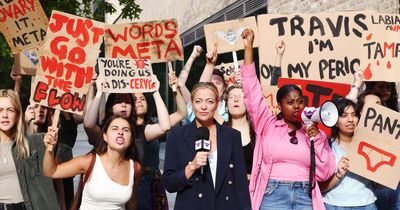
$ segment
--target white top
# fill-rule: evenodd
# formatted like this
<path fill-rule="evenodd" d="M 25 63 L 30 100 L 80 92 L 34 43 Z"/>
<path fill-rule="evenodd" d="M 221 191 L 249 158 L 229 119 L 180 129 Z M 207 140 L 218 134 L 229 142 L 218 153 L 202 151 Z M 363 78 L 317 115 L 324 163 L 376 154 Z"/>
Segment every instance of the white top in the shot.
<path fill-rule="evenodd" d="M 216 178 L 217 164 L 218 154 L 216 149 L 214 152 L 210 152 L 208 158 L 210 170 L 212 176 L 214 188 L 215 188 Z"/>
<path fill-rule="evenodd" d="M 101 161 L 100 157 L 96 153 L 96 160 L 92 171 L 92 175 L 90 180 L 86 182 L 83 191 L 82 196 L 82 200 L 80 210 L 125 210 L 125 204 L 130 200 L 133 189 L 134 179 L 134 173 L 133 162 L 134 161 L 130 160 L 130 173 L 129 184 L 126 186 L 121 185 L 111 180 L 107 174 L 105 170 Z"/>
<path fill-rule="evenodd" d="M 376 198 L 372 189 L 372 182 L 369 180 L 351 172 L 347 172 L 343 179 L 338 182 L 336 186 L 326 193 L 323 198 L 324 202 L 330 205 L 346 207 L 350 207 L 363 206 L 371 204 L 375 202 Z M 337 165 L 342 156 L 346 155 L 345 151 L 337 144 L 337 139 L 332 144 L 332 149 L 335 155 L 336 159 L 336 165 Z"/>
<path fill-rule="evenodd" d="M 12 154 L 11 150 L 13 142 L 8 143 L 1 143 L 0 146 L 0 199 L 0 203 L 7 203 L 5 204 L 22 202 L 24 201 L 21 190 L 16 169 L 14 160 Z"/>

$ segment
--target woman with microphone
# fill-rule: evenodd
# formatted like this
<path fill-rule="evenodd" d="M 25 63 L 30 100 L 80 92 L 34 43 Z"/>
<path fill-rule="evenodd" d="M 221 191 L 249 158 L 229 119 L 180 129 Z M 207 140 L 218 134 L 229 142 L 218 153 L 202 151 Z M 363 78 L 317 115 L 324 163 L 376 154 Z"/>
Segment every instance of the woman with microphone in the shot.
<path fill-rule="evenodd" d="M 163 178 L 167 191 L 172 192 L 177 192 L 174 210 L 184 209 L 185 210 L 220 210 L 224 209 L 237 210 L 251 209 L 247 182 L 245 165 L 241 142 L 241 136 L 239 132 L 233 129 L 219 125 L 213 117 L 218 106 L 218 90 L 211 82 L 200 82 L 194 86 L 191 95 L 191 99 L 195 115 L 195 119 L 189 124 L 174 128 L 168 133 L 165 157 L 165 161 Z M 209 141 L 211 146 L 202 143 L 204 139 Z"/>

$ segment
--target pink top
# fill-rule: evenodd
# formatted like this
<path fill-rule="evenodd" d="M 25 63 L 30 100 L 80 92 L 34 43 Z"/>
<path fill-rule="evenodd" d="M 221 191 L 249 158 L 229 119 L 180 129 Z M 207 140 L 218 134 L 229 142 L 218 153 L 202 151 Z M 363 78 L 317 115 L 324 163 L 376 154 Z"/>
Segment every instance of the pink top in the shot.
<path fill-rule="evenodd" d="M 256 75 L 254 63 L 250 65 L 241 65 L 241 79 L 243 84 L 244 100 L 247 111 L 256 133 L 256 143 L 254 151 L 252 171 L 249 188 L 252 205 L 252 209 L 256 210 L 260 207 L 269 177 L 280 180 L 307 181 L 309 173 L 309 154 L 310 156 L 309 141 L 305 135 L 304 130 L 297 131 L 296 134 L 298 141 L 298 145 L 290 145 L 290 138 L 288 134 L 290 131 L 284 120 L 278 120 L 268 109 L 264 101 L 260 84 Z M 320 132 L 315 138 L 316 167 L 315 178 L 318 181 L 326 181 L 334 172 L 336 167 L 335 158 L 324 133 Z M 318 183 L 312 193 L 313 209 L 318 210 L 325 209 Z"/>

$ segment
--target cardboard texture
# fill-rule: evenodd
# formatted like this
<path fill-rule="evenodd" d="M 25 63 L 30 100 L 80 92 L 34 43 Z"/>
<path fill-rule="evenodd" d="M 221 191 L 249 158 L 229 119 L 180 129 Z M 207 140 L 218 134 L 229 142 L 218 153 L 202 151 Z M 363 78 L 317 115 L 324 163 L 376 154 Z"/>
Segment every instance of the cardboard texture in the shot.
<path fill-rule="evenodd" d="M 235 84 L 241 84 L 240 79 L 240 70 L 239 68 L 237 72 L 235 69 L 235 67 L 234 62 L 230 63 L 221 63 L 221 64 L 214 67 L 214 69 L 218 69 L 223 75 L 224 76 L 224 80 L 228 87 Z M 240 64 L 244 64 L 242 63 L 245 61 L 242 60 L 238 61 L 239 67 L 240 69 Z"/>
<path fill-rule="evenodd" d="M 37 48 L 32 48 L 34 49 L 25 50 L 19 53 L 14 55 L 14 72 L 18 72 L 24 75 L 32 75 L 32 76 L 36 75 L 36 71 L 39 64 L 39 59 L 40 57 L 39 52 Z"/>
<path fill-rule="evenodd" d="M 31 95 L 31 102 L 73 113 L 82 114 L 86 101 L 86 95 L 90 86 L 94 68 L 96 64 L 99 53 L 99 49 L 103 39 L 104 31 L 104 23 L 98 22 L 88 19 L 53 10 L 48 29 L 46 41 L 44 45 L 40 59 L 34 86 L 34 94 Z"/>
<path fill-rule="evenodd" d="M 400 117 L 400 113 L 391 110 L 380 105 L 371 103 L 365 105 L 354 136 L 353 137 L 351 144 L 347 153 L 351 163 L 350 171 L 378 183 L 396 190 L 396 188 L 400 179 L 400 139 L 400 127 L 399 123 Z"/>
<path fill-rule="evenodd" d="M 217 43 L 217 53 L 219 54 L 229 52 L 236 51 L 244 49 L 243 42 L 241 36 L 241 34 L 245 28 L 250 28 L 254 31 L 255 37 L 253 45 L 254 47 L 258 47 L 258 31 L 255 16 L 250 17 L 228 21 L 204 25 L 204 30 L 206 39 L 207 51 L 210 52 L 214 49 L 214 44 Z"/>
<path fill-rule="evenodd" d="M 152 67 L 150 61 L 141 59 L 136 60 L 128 59 L 120 58 L 122 59 L 110 58 L 99 58 L 98 61 L 100 75 L 104 75 L 109 87 L 104 89 L 104 92 L 115 93 L 125 93 L 148 92 L 154 92 L 156 88 L 151 78 L 153 74 Z"/>
<path fill-rule="evenodd" d="M 280 111 L 276 98 L 276 94 L 279 89 L 277 86 L 263 86 L 262 88 L 262 92 L 265 99 L 265 101 L 269 110 L 275 115 L 277 115 Z"/>
<path fill-rule="evenodd" d="M 271 73 L 277 53 L 274 47 L 277 42 L 283 40 L 286 46 L 282 61 L 282 77 L 310 80 L 314 80 L 352 84 L 353 80 L 353 74 L 359 69 L 366 69 L 367 63 L 376 63 L 375 59 L 362 58 L 366 56 L 367 47 L 363 45 L 373 40 L 367 41 L 366 36 L 373 33 L 374 40 L 378 40 L 378 33 L 385 37 L 380 41 L 387 39 L 391 43 L 396 41 L 389 38 L 386 34 L 393 34 L 393 31 L 386 30 L 387 25 L 383 22 L 377 23 L 373 22 L 372 17 L 377 15 L 378 13 L 370 11 L 362 11 L 360 12 L 320 13 L 316 14 L 268 14 L 258 16 L 258 28 L 260 37 L 268 37 L 259 40 L 260 74 L 262 84 L 267 85 L 271 78 Z M 399 81 L 400 77 L 385 76 L 375 71 L 371 80 L 382 80 Z M 381 66 L 386 66 L 386 60 L 380 58 Z M 379 69 L 380 72 L 386 73 L 388 71 Z M 399 32 L 395 35 L 399 40 Z M 396 63 L 399 60 L 396 55 Z M 393 63 L 392 70 L 395 70 Z"/>
<path fill-rule="evenodd" d="M 46 31 L 48 23 L 48 19 L 43 10 L 39 1 L 40 0 L 18 0 L 10 1 L 0 0 L 0 30 L 4 35 L 10 48 L 11 48 L 12 54 L 18 54 L 20 51 L 28 49 L 36 48 L 42 45 L 45 41 Z"/>
<path fill-rule="evenodd" d="M 372 24 L 369 27 L 368 33 L 363 33 L 363 47 L 361 59 L 361 67 L 364 71 L 363 76 L 366 81 L 379 81 L 400 82 L 400 61 L 399 57 L 400 51 L 400 15 L 392 14 L 383 14 L 375 13 L 370 15 Z"/>
<path fill-rule="evenodd" d="M 106 57 L 115 58 L 147 59 L 152 61 L 150 63 L 157 63 L 184 59 L 182 44 L 179 35 L 178 26 L 175 19 L 170 19 L 168 20 L 164 20 L 123 24 L 108 25 L 106 31 L 105 37 Z"/>

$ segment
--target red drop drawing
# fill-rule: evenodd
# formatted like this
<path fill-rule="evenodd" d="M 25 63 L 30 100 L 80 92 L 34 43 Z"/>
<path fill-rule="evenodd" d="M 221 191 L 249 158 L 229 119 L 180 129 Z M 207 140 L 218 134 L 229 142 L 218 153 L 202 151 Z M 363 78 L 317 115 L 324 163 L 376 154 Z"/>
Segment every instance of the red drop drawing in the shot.
<path fill-rule="evenodd" d="M 372 33 L 370 34 L 365 38 L 368 40 L 370 40 L 372 37 Z"/>
<path fill-rule="evenodd" d="M 378 59 L 376 63 L 379 67 L 380 63 L 379 60 Z"/>
<path fill-rule="evenodd" d="M 371 64 L 368 64 L 367 68 L 365 69 L 363 73 L 363 77 L 368 80 L 372 78 L 372 73 L 370 68 L 371 66 Z"/>
<path fill-rule="evenodd" d="M 387 63 L 387 68 L 390 69 L 391 69 L 391 64 L 389 60 Z"/>
<path fill-rule="evenodd" d="M 143 69 L 145 67 L 145 63 L 143 59 L 138 59 L 140 60 L 136 60 L 136 64 L 137 68 Z"/>

